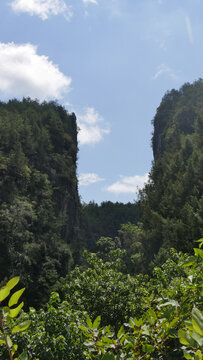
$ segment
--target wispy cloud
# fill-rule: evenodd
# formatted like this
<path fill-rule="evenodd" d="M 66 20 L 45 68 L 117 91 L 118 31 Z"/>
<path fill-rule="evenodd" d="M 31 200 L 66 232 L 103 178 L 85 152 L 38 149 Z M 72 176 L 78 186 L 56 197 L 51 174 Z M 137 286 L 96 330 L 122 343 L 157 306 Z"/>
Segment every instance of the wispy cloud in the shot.
<path fill-rule="evenodd" d="M 58 66 L 52 63 L 47 56 L 37 54 L 37 47 L 29 43 L 25 44 L 5 43 L 0 43 L 0 93 L 2 98 L 9 97 L 18 97 L 29 96 L 32 98 L 37 98 L 40 100 L 45 100 L 51 98 L 60 99 L 65 91 L 66 93 L 70 88 L 71 78 L 64 75 L 58 68 Z"/>
<path fill-rule="evenodd" d="M 144 184 L 147 183 L 148 179 L 148 172 L 147 174 L 141 175 L 137 175 L 128 177 L 124 176 L 120 176 L 120 180 L 117 181 L 111 185 L 106 188 L 107 191 L 110 192 L 117 194 L 127 193 L 136 194 L 138 193 L 139 189 L 143 188 Z"/>
<path fill-rule="evenodd" d="M 79 185 L 82 186 L 88 186 L 88 185 L 96 183 L 105 180 L 98 175 L 99 174 L 93 173 L 81 173 L 79 176 L 78 181 L 79 179 Z"/>
<path fill-rule="evenodd" d="M 66 19 L 66 20 L 70 20 L 73 15 L 73 11 L 72 6 L 68 6 L 66 2 L 63 0 L 12 0 L 9 4 L 14 12 L 17 13 L 26 13 L 32 16 L 34 16 L 34 15 L 39 17 L 43 20 L 47 20 L 50 16 L 62 14 Z M 92 4 L 98 5 L 98 0 L 81 0 L 82 3 L 87 6 L 87 5 Z"/>
<path fill-rule="evenodd" d="M 98 2 L 97 0 L 82 0 L 85 5 L 92 4 L 96 4 L 97 6 Z"/>
<path fill-rule="evenodd" d="M 162 65 L 159 65 L 155 74 L 153 77 L 153 80 L 155 80 L 159 78 L 161 76 L 165 74 L 167 75 L 174 80 L 179 80 L 179 76 L 177 75 L 175 71 L 166 65 L 164 64 L 160 64 Z"/>
<path fill-rule="evenodd" d="M 11 8 L 17 13 L 27 13 L 32 16 L 35 15 L 39 16 L 42 20 L 46 20 L 47 19 L 52 15 L 54 15 L 63 14 L 66 19 L 69 20 L 72 16 L 72 10 L 70 6 L 67 6 L 64 0 L 14 0 L 10 2 L 10 4 Z"/>
<path fill-rule="evenodd" d="M 191 44 L 195 43 L 194 42 L 194 39 L 193 34 L 191 22 L 189 17 L 187 16 L 185 16 L 186 30 L 187 28 L 188 37 Z"/>
<path fill-rule="evenodd" d="M 83 115 L 79 114 L 77 114 L 77 118 L 78 122 L 79 130 L 78 138 L 81 145 L 88 144 L 94 144 L 100 142 L 103 138 L 105 134 L 109 134 L 110 132 L 109 126 L 104 123 L 104 121 L 103 117 L 99 115 L 97 111 L 92 107 L 88 107 Z"/>

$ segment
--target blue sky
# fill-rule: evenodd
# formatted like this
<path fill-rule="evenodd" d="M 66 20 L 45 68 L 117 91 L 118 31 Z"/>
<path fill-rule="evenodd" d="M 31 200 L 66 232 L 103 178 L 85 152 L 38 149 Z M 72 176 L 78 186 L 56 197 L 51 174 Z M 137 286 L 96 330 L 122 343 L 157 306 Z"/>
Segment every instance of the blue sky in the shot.
<path fill-rule="evenodd" d="M 87 202 L 94 200 L 99 203 L 107 200 L 125 202 L 137 200 L 137 187 L 141 188 L 147 180 L 153 158 L 151 148 L 152 120 L 163 96 L 167 90 L 178 89 L 184 82 L 192 82 L 202 77 L 203 63 L 203 24 L 202 20 L 203 8 L 203 0 L 1 0 L 0 5 L 0 99 L 4 101 L 15 97 L 21 99 L 28 96 L 41 100 L 57 100 L 70 112 L 76 112 L 79 129 L 79 149 L 78 164 L 79 190 L 82 201 Z"/>

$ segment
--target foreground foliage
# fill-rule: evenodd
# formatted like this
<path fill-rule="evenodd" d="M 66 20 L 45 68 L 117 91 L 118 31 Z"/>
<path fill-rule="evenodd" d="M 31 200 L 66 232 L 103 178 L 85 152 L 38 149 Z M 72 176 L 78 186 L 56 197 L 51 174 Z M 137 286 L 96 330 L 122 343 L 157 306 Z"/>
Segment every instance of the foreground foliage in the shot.
<path fill-rule="evenodd" d="M 26 288 L 22 288 L 11 295 L 7 305 L 0 307 L 0 344 L 5 346 L 8 353 L 9 359 L 13 360 L 27 360 L 27 353 L 23 351 L 19 357 L 14 357 L 14 355 L 18 349 L 18 345 L 14 343 L 11 338 L 14 334 L 18 333 L 27 329 L 30 324 L 30 320 L 26 320 L 22 322 L 15 322 L 14 320 L 18 315 L 24 304 L 23 300 L 19 305 L 17 305 L 19 300 L 25 289 Z M 10 294 L 11 290 L 17 285 L 19 281 L 19 277 L 15 277 L 7 282 L 7 283 L 0 291 L 0 305 L 7 299 Z M 7 357 L 5 352 L 2 353 L 5 360 Z"/>
<path fill-rule="evenodd" d="M 87 359 L 123 359 L 127 360 L 140 359 L 183 359 L 183 352 L 186 359 L 202 360 L 203 334 L 203 316 L 201 312 L 197 307 L 202 307 L 202 281 L 203 259 L 203 249 L 195 249 L 195 256 L 183 255 L 172 250 L 171 253 L 171 259 L 166 262 L 163 267 L 154 269 L 154 278 L 145 283 L 148 292 L 148 296 L 141 296 L 139 300 L 142 304 L 140 316 L 133 317 L 121 326 L 117 333 L 110 326 L 100 327 L 101 319 L 99 315 L 93 323 L 88 316 L 85 326 L 80 326 L 80 328 L 86 338 L 86 344 L 88 348 L 85 353 Z M 192 315 L 192 321 L 189 320 Z"/>
<path fill-rule="evenodd" d="M 160 267 L 155 267 L 151 278 L 142 275 L 138 275 L 133 277 L 122 274 L 116 270 L 116 262 L 104 262 L 94 254 L 85 254 L 88 268 L 77 268 L 71 272 L 68 281 L 63 287 L 61 295 L 65 300 L 61 300 L 58 293 L 53 293 L 45 309 L 37 311 L 31 307 L 29 313 L 21 313 L 19 321 L 23 322 L 30 319 L 31 323 L 26 332 L 14 334 L 14 340 L 18 345 L 18 352 L 26 351 L 30 360 L 61 360 L 74 359 L 83 360 L 92 359 L 115 360 L 122 359 L 126 360 L 149 359 L 160 360 L 185 359 L 202 360 L 203 332 L 202 299 L 202 280 L 203 260 L 202 239 L 199 248 L 194 249 L 196 253 L 192 256 L 171 249 L 169 259 Z M 60 285 L 68 280 L 62 279 Z"/>

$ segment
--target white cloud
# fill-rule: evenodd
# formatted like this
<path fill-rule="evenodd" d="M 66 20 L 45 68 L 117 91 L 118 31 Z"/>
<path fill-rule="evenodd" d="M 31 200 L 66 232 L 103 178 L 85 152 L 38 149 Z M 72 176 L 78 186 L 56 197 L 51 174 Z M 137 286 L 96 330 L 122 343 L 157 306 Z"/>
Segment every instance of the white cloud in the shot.
<path fill-rule="evenodd" d="M 138 189 L 144 188 L 143 187 L 146 182 L 147 184 L 148 178 L 148 173 L 144 175 L 137 175 L 128 177 L 122 176 L 120 176 L 120 180 L 107 187 L 106 189 L 108 192 L 112 192 L 116 194 L 129 193 L 135 194 L 138 193 Z"/>
<path fill-rule="evenodd" d="M 58 66 L 52 63 L 47 56 L 37 54 L 37 47 L 30 44 L 23 44 L 19 45 L 12 43 L 0 43 L 0 91 L 1 97 L 26 97 L 37 98 L 40 100 L 44 100 L 52 98 L 57 99 L 62 97 L 63 93 L 69 90 L 71 79 L 63 74 L 58 68 Z"/>
<path fill-rule="evenodd" d="M 77 118 L 79 130 L 78 137 L 79 142 L 81 145 L 88 144 L 94 144 L 100 142 L 105 134 L 109 134 L 110 132 L 109 128 L 108 126 L 104 124 L 104 121 L 102 117 L 96 112 L 94 108 L 90 107 L 88 107 L 83 115 L 79 114 L 77 114 Z"/>
<path fill-rule="evenodd" d="M 187 30 L 188 36 L 190 43 L 192 43 L 193 45 L 194 41 L 193 34 L 190 18 L 187 16 L 185 16 L 185 21 Z"/>
<path fill-rule="evenodd" d="M 91 184 L 99 182 L 104 180 L 103 178 L 99 177 L 99 175 L 95 173 L 81 173 L 79 176 L 79 185 L 82 186 L 87 186 Z"/>
<path fill-rule="evenodd" d="M 88 5 L 90 3 L 94 4 L 98 4 L 97 0 L 82 0 L 85 5 Z"/>
<path fill-rule="evenodd" d="M 166 65 L 165 64 L 161 64 L 160 66 L 159 64 L 157 71 L 153 77 L 154 81 L 155 80 L 160 77 L 160 76 L 165 74 L 167 75 L 174 80 L 179 80 L 179 78 L 176 73 L 175 73 L 173 69 L 172 69 Z"/>
<path fill-rule="evenodd" d="M 21 12 L 27 13 L 32 16 L 35 15 L 39 16 L 42 20 L 46 20 L 47 19 L 52 15 L 54 15 L 63 14 L 68 21 L 70 19 L 72 15 L 72 11 L 70 6 L 67 6 L 64 0 L 13 0 L 10 4 L 11 8 L 17 13 L 23 13 Z"/>

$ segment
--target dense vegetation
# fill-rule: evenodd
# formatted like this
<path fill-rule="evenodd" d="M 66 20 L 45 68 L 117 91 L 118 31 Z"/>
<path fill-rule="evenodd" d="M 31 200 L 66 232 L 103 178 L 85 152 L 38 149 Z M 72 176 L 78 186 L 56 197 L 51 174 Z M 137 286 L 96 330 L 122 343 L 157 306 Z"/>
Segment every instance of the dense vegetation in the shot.
<path fill-rule="evenodd" d="M 77 149 L 77 130 L 75 114 L 69 114 L 54 102 L 41 104 L 26 98 L 21 102 L 15 100 L 0 104 L 0 282 L 6 285 L 0 292 L 0 359 L 35 360 L 101 359 L 106 360 L 125 360 L 152 359 L 160 360 L 185 359 L 202 360 L 203 334 L 202 300 L 203 242 L 195 243 L 202 236 L 203 208 L 203 80 L 191 84 L 186 84 L 178 91 L 174 89 L 165 95 L 153 120 L 154 128 L 152 143 L 154 158 L 149 182 L 140 193 L 138 202 L 131 204 L 104 202 L 99 207 L 96 203 L 80 204 L 78 199 L 76 171 Z M 22 288 L 11 294 L 20 279 L 16 278 L 6 283 L 8 277 L 20 274 L 23 285 L 27 287 L 25 298 Z M 35 305 L 26 312 L 20 311 L 24 303 L 17 304 L 21 295 L 26 299 L 26 305 Z"/>
<path fill-rule="evenodd" d="M 137 203 L 129 203 L 125 204 L 117 202 L 113 203 L 109 201 L 101 202 L 101 206 L 94 202 L 90 202 L 89 204 L 82 204 L 81 215 L 81 235 L 83 242 L 83 246 L 88 249 L 92 251 L 96 251 L 96 242 L 102 237 L 106 237 L 115 238 L 118 234 L 118 230 L 120 229 L 121 225 L 130 222 L 136 224 L 140 219 L 140 212 Z"/>
<path fill-rule="evenodd" d="M 89 254 L 86 258 L 88 264 L 83 270 L 79 267 L 72 271 L 69 277 L 69 281 L 65 283 L 62 289 L 62 295 L 65 300 L 61 300 L 58 293 L 53 293 L 46 308 L 37 312 L 32 307 L 28 313 L 22 313 L 16 323 L 12 316 L 12 311 L 17 312 L 20 306 L 12 310 L 9 308 L 4 316 L 4 328 L 1 329 L 0 342 L 5 345 L 4 334 L 11 334 L 13 343 L 18 344 L 18 348 L 15 352 L 28 354 L 28 359 L 53 360 L 91 359 L 116 360 L 121 359 L 130 360 L 141 359 L 180 360 L 184 358 L 196 360 L 202 360 L 203 332 L 203 316 L 199 310 L 202 306 L 202 286 L 203 250 L 196 248 L 194 257 L 171 249 L 170 258 L 162 266 L 153 268 L 153 277 L 144 276 L 140 274 L 133 277 L 124 275 L 118 271 L 114 261 L 110 262 L 103 261 L 94 254 Z M 10 359 L 6 346 L 1 346 L 0 359 Z M 32 321 L 26 333 L 20 331 L 28 326 L 28 321 Z M 14 305 L 9 300 L 9 306 Z M 21 359 L 27 359 L 26 355 Z"/>
<path fill-rule="evenodd" d="M 200 80 L 191 84 L 185 84 L 179 91 L 173 90 L 169 92 L 164 96 L 155 116 L 153 121 L 154 127 L 154 131 L 152 139 L 152 143 L 154 155 L 154 161 L 150 175 L 150 181 L 141 194 L 140 205 L 143 211 L 142 216 L 142 221 L 147 232 L 147 239 L 145 243 L 145 250 L 152 255 L 161 249 L 163 255 L 163 248 L 175 247 L 176 249 L 191 252 L 193 247 L 193 239 L 197 239 L 202 235 L 203 215 L 203 139 L 203 81 Z"/>
<path fill-rule="evenodd" d="M 27 288 L 27 297 L 37 302 L 36 294 L 40 294 L 40 301 L 46 300 L 51 287 L 60 276 L 65 276 L 73 263 L 73 255 L 78 246 L 79 207 L 76 172 L 77 144 L 77 134 L 76 119 L 74 114 L 70 115 L 60 106 L 53 102 L 40 104 L 25 98 L 22 102 L 15 100 L 10 101 L 6 104 L 0 102 L 0 249 L 0 280 L 3 280 L 5 276 L 20 275 L 23 283 Z"/>

